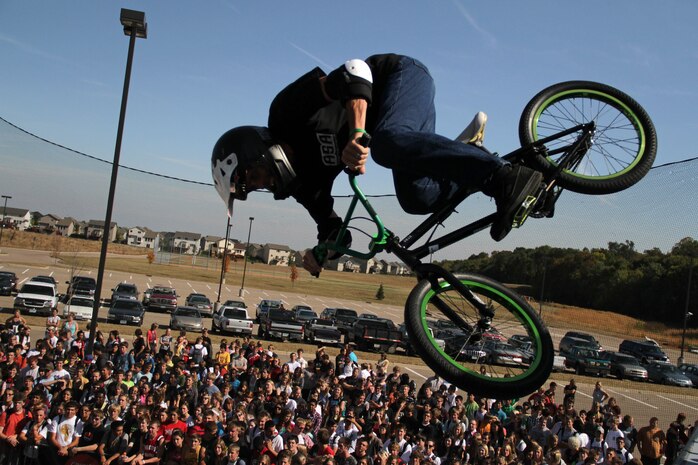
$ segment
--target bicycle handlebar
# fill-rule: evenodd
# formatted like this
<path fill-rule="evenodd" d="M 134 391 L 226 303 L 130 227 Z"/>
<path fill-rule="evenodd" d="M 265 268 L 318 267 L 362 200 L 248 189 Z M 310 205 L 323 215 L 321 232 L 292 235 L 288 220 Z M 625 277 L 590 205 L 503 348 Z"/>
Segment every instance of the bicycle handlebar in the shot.
<path fill-rule="evenodd" d="M 365 195 L 359 187 L 356 179 L 357 175 L 356 171 L 345 168 L 345 172 L 348 176 L 350 185 L 354 193 L 345 217 L 336 237 L 333 242 L 325 242 L 317 245 L 311 250 L 316 261 L 322 266 L 325 262 L 330 252 L 336 252 L 342 255 L 349 255 L 354 257 L 366 259 L 371 258 L 383 249 L 387 241 L 389 234 L 375 211 L 368 201 Z M 361 252 L 342 245 L 347 230 L 355 209 L 358 202 L 360 202 L 366 210 L 377 227 L 378 231 L 371 241 L 368 252 Z M 371 137 L 368 133 L 364 133 L 356 142 L 364 147 L 370 147 Z M 311 274 L 316 278 L 319 277 L 319 272 Z"/>

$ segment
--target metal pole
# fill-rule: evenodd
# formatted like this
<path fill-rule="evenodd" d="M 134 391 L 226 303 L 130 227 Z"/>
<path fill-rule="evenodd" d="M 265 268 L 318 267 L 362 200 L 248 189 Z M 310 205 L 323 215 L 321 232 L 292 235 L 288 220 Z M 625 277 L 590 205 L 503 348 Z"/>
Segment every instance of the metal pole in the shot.
<path fill-rule="evenodd" d="M 125 75 L 115 149 L 105 219 L 98 270 L 92 317 L 90 324 L 90 333 L 87 347 L 86 354 L 91 354 L 96 334 L 97 321 L 100 304 L 101 295 L 107 251 L 109 240 L 109 234 L 112 216 L 113 206 L 120 156 L 121 144 L 126 111 L 132 63 L 136 39 L 136 31 L 134 30 L 130 35 L 126 70 Z"/>
<path fill-rule="evenodd" d="M 687 327 L 687 320 L 691 314 L 689 311 L 690 294 L 692 277 L 693 267 L 693 259 L 691 262 L 689 269 L 687 291 L 685 307 L 683 327 L 680 356 L 678 360 L 678 364 L 682 364 L 684 361 L 684 356 L 685 338 Z"/>
<path fill-rule="evenodd" d="M 249 227 L 248 233 L 247 244 L 245 252 L 244 261 L 243 273 L 241 287 L 239 292 L 239 296 L 243 298 L 244 290 L 244 285 L 246 273 L 247 257 L 249 251 L 251 232 L 252 222 L 254 219 L 254 217 L 249 217 L 250 222 Z"/>
<path fill-rule="evenodd" d="M 545 282 L 547 267 L 547 263 L 545 263 L 544 266 L 542 280 L 541 286 L 541 290 L 539 302 L 539 318 L 542 318 L 542 313 L 544 294 Z"/>
<path fill-rule="evenodd" d="M 0 244 L 2 241 L 2 237 L 6 222 L 6 208 L 8 199 L 10 199 L 13 197 L 6 195 L 2 195 L 2 198 L 4 198 L 3 217 L 2 222 L 0 225 Z"/>
<path fill-rule="evenodd" d="M 230 222 L 231 218 L 228 215 L 227 221 L 225 241 L 224 250 L 222 258 L 221 269 L 219 284 L 217 302 L 218 306 L 220 305 L 220 297 L 222 289 L 222 285 L 224 277 L 225 269 L 225 263 L 227 252 L 227 248 L 229 237 L 230 226 Z"/>

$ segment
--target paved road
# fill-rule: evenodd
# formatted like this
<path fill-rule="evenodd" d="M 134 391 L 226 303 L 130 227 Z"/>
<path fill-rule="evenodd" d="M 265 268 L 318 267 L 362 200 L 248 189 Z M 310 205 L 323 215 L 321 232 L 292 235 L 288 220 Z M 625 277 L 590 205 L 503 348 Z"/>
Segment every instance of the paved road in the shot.
<path fill-rule="evenodd" d="M 606 390 L 618 399 L 624 413 L 628 413 L 636 417 L 636 424 L 640 426 L 647 424 L 650 417 L 657 416 L 663 428 L 674 420 L 679 411 L 686 413 L 689 420 L 698 419 L 698 389 L 661 388 L 659 392 L 647 388 L 645 384 L 626 381 L 621 383 L 604 380 Z M 304 304 L 319 310 L 325 307 L 342 306 L 356 309 L 358 313 L 369 312 L 388 318 L 398 323 L 403 321 L 403 311 L 400 307 L 357 301 L 288 293 L 282 293 L 250 288 L 245 290 L 245 300 L 252 311 L 259 300 L 268 298 L 283 300 L 288 306 Z M 59 265 L 45 252 L 6 249 L 0 252 L 0 270 L 10 270 L 16 273 L 20 284 L 39 274 L 53 276 L 60 283 L 59 290 L 65 291 L 70 270 Z M 189 292 L 202 292 L 215 301 L 218 290 L 218 283 L 209 283 L 132 274 L 106 270 L 104 278 L 103 296 L 108 298 L 113 287 L 120 282 L 126 281 L 136 284 L 141 291 L 158 284 L 170 285 L 176 289 L 183 299 Z M 594 387 L 594 378 L 576 377 L 579 388 L 577 396 L 577 408 L 588 408 L 591 404 L 591 393 Z M 403 369 L 419 381 L 434 373 L 422 364 L 403 365 Z M 240 288 L 237 283 L 226 283 L 222 286 L 220 301 L 237 298 Z M 144 328 L 155 322 L 163 326 L 169 325 L 169 315 L 158 313 L 146 313 Z M 568 373 L 554 373 L 548 381 L 556 381 L 562 388 L 573 375 Z M 616 348 L 622 339 L 603 335 L 597 337 L 604 346 Z M 550 328 L 556 346 L 566 329 Z M 0 296 L 0 307 L 12 307 L 12 299 Z M 698 363 L 698 355 L 686 354 L 687 362 Z M 87 274 L 96 278 L 96 270 L 85 270 L 83 274 Z M 668 351 L 673 361 L 678 357 L 678 351 Z M 106 308 L 102 308 L 99 314 L 100 320 L 106 317 Z M 41 327 L 34 331 L 42 331 Z"/>

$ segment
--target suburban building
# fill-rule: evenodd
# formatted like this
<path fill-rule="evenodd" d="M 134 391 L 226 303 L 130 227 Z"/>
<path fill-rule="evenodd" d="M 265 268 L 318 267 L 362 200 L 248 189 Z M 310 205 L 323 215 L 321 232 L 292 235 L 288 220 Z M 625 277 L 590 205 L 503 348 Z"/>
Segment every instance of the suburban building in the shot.
<path fill-rule="evenodd" d="M 289 261 L 292 254 L 292 250 L 288 246 L 275 244 L 266 243 L 262 248 L 261 260 L 265 263 L 275 265 L 289 265 Z"/>
<path fill-rule="evenodd" d="M 128 229 L 127 234 L 127 244 L 133 246 L 154 249 L 158 249 L 160 234 L 145 227 L 136 226 Z"/>
<path fill-rule="evenodd" d="M 55 227 L 57 234 L 62 235 L 60 236 L 68 237 L 74 234 L 79 234 L 79 226 L 78 222 L 74 219 L 70 217 L 66 217 L 61 219 L 57 222 Z"/>
<path fill-rule="evenodd" d="M 173 250 L 178 253 L 196 255 L 199 253 L 200 247 L 201 234 L 188 232 L 177 231 L 174 233 L 173 244 Z"/>
<path fill-rule="evenodd" d="M 217 252 L 217 244 L 221 241 L 226 241 L 218 236 L 207 236 L 201 237 L 200 242 L 200 251 L 203 253 L 212 255 Z"/>
<path fill-rule="evenodd" d="M 88 220 L 87 227 L 85 233 L 85 237 L 89 239 L 101 239 L 105 232 L 105 222 L 102 220 Z M 115 222 L 111 222 L 109 228 L 108 234 L 108 238 L 109 242 L 114 242 L 117 237 L 118 226 Z"/>
<path fill-rule="evenodd" d="M 25 230 L 31 226 L 31 212 L 27 209 L 7 207 L 2 207 L 0 210 L 0 223 L 1 223 L 9 227 L 13 227 L 19 230 Z"/>
<path fill-rule="evenodd" d="M 60 216 L 52 214 L 43 215 L 38 221 L 37 225 L 42 231 L 47 232 L 52 232 L 56 230 L 56 226 L 58 222 L 62 219 Z"/>

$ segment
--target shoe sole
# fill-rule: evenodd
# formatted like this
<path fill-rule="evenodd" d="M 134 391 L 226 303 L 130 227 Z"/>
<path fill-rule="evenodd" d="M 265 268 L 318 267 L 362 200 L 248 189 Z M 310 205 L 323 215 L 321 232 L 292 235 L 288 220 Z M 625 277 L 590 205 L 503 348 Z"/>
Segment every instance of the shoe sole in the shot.
<path fill-rule="evenodd" d="M 506 222 L 496 221 L 491 228 L 491 237 L 496 241 L 501 241 L 509 233 L 511 229 L 520 227 L 526 220 L 533 208 L 538 198 L 538 191 L 543 180 L 542 174 L 536 171 L 527 181 L 524 187 L 521 191 L 521 198 L 512 203 L 511 207 L 505 213 L 501 215 L 501 218 L 511 218 L 511 222 Z"/>

